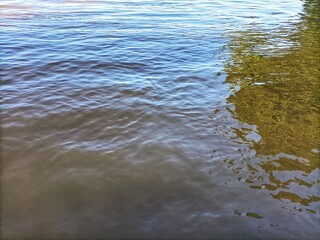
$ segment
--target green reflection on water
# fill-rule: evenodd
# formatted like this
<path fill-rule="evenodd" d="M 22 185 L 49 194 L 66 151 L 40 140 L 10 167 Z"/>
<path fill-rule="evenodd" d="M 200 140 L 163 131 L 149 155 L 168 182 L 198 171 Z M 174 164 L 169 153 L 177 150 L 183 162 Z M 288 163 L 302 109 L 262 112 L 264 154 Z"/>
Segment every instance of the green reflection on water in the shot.
<path fill-rule="evenodd" d="M 250 143 L 248 147 L 256 153 L 253 158 L 244 154 L 243 160 L 225 159 L 229 167 L 237 174 L 246 171 L 245 181 L 251 188 L 268 190 L 273 198 L 286 202 L 297 203 L 310 213 L 316 213 L 317 208 L 313 205 L 320 201 L 319 186 L 319 168 L 320 162 L 319 153 L 320 133 L 319 122 L 320 98 L 320 1 L 307 1 L 305 5 L 305 11 L 300 23 L 292 24 L 289 28 L 277 30 L 271 34 L 254 26 L 254 30 L 240 31 L 230 35 L 230 51 L 233 58 L 225 65 L 226 81 L 236 91 L 227 100 L 235 106 L 233 116 L 241 123 L 246 123 L 255 127 L 256 133 L 261 136 L 254 141 L 249 137 L 251 129 L 235 129 L 235 135 L 245 143 Z"/>

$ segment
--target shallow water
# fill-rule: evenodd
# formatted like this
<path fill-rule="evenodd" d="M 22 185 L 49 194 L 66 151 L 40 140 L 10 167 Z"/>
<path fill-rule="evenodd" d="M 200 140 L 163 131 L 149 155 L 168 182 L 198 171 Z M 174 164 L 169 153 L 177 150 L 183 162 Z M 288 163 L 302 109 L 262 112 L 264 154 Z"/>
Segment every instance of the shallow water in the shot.
<path fill-rule="evenodd" d="M 134 0 L 130 1 L 40 0 L 5 0 L 0 2 L 1 52 L 1 230 L 3 239 L 229 239 L 315 239 L 320 234 L 319 151 L 319 106 L 320 46 L 319 1 L 274 0 L 176 1 Z"/>

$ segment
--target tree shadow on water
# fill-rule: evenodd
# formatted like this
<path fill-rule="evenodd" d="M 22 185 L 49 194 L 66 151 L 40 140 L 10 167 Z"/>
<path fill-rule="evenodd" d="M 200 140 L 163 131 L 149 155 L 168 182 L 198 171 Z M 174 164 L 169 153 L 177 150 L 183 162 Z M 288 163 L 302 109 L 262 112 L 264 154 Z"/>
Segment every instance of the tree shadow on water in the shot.
<path fill-rule="evenodd" d="M 250 188 L 268 191 L 273 198 L 288 204 L 300 212 L 308 211 L 310 213 L 317 214 L 320 199 L 319 188 L 320 181 L 319 176 L 320 159 L 319 155 L 320 129 L 319 125 L 320 99 L 320 46 L 318 38 L 320 33 L 320 21 L 319 17 L 320 7 L 320 1 L 307 1 L 304 7 L 304 13 L 299 23 L 291 25 L 291 29 L 280 28 L 271 35 L 267 31 L 254 29 L 231 33 L 229 37 L 230 41 L 229 50 L 231 54 L 231 60 L 225 64 L 226 82 L 234 93 L 227 98 L 229 103 L 235 105 L 231 115 L 240 123 L 240 128 L 233 128 L 234 136 L 231 140 L 241 145 L 237 156 L 223 156 L 224 161 L 233 172 L 238 175 L 238 179 L 248 184 Z"/>

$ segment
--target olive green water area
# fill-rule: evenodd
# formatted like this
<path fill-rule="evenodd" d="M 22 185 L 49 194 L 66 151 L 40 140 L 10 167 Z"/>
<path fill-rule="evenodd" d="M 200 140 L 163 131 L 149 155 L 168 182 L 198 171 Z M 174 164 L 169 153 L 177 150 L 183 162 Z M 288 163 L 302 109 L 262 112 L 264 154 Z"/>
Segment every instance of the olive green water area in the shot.
<path fill-rule="evenodd" d="M 292 29 L 279 29 L 271 35 L 258 27 L 253 25 L 251 29 L 232 33 L 230 39 L 231 60 L 224 66 L 227 74 L 226 81 L 235 92 L 227 99 L 235 108 L 232 114 L 239 122 L 249 124 L 252 128 L 246 126 L 241 129 L 235 129 L 237 141 L 246 143 L 250 150 L 254 152 L 252 157 L 242 153 L 240 159 L 230 159 L 226 157 L 225 161 L 234 172 L 252 188 L 268 190 L 273 198 L 277 200 L 298 203 L 297 207 L 300 211 L 307 210 L 319 216 L 318 204 L 320 200 L 319 189 L 319 172 L 320 160 L 319 155 L 320 133 L 319 117 L 320 105 L 320 37 L 320 1 L 310 1 L 305 4 L 306 13 L 302 22 Z M 282 44 L 287 47 L 278 48 Z"/>

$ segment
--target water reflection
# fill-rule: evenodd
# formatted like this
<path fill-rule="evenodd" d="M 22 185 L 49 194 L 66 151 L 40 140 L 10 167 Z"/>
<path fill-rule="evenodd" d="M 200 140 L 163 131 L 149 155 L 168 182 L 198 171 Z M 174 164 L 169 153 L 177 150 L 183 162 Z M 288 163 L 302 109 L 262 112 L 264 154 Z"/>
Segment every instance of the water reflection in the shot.
<path fill-rule="evenodd" d="M 320 103 L 319 105 L 320 47 L 319 42 L 320 24 L 319 19 L 320 1 L 308 1 L 305 5 L 305 13 L 300 23 L 285 29 L 279 29 L 270 34 L 254 25 L 246 30 L 230 33 L 230 45 L 231 59 L 225 67 L 227 75 L 226 79 L 235 93 L 228 98 L 229 103 L 233 104 L 235 108 L 231 111 L 234 118 L 239 121 L 240 127 L 233 129 L 233 141 L 240 145 L 238 157 L 230 156 L 223 156 L 224 160 L 233 172 L 237 174 L 239 181 L 245 181 L 251 188 L 268 190 L 273 198 L 289 204 L 290 208 L 295 208 L 301 211 L 305 210 L 316 214 L 318 204 L 320 200 L 319 189 L 319 144 L 320 140 L 319 117 Z"/>

